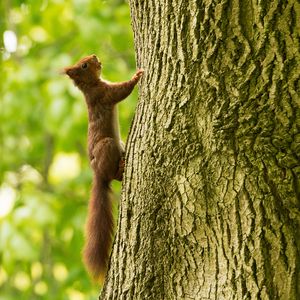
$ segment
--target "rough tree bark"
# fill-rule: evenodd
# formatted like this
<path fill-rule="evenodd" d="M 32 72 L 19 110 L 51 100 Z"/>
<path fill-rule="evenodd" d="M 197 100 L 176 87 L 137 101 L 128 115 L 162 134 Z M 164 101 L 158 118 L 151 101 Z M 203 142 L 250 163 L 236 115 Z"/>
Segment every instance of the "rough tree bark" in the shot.
<path fill-rule="evenodd" d="M 127 146 L 127 164 L 117 232 L 112 252 L 109 272 L 100 299 L 239 299 L 300 299 L 300 210 L 300 132 L 300 75 L 300 4 L 295 0 L 260 0 L 256 1 L 221 0 L 130 0 L 138 65 L 146 70 L 140 88 L 140 98 Z"/>

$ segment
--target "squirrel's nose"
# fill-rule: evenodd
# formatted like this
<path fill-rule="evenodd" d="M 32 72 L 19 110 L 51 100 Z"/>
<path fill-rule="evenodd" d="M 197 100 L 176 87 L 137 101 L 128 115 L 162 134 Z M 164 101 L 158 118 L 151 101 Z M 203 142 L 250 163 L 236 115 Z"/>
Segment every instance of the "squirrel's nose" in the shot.
<path fill-rule="evenodd" d="M 94 54 L 93 53 L 92 57 L 94 60 L 98 62 L 98 57 Z"/>
<path fill-rule="evenodd" d="M 70 67 L 65 67 L 62 71 L 61 69 L 61 74 L 65 74 L 69 76 L 70 76 L 74 73 L 72 68 Z"/>

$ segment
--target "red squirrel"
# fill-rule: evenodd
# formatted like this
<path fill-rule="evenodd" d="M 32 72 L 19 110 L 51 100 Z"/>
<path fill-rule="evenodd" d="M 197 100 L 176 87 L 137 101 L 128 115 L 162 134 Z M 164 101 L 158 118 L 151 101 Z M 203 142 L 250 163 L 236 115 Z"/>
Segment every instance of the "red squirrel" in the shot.
<path fill-rule="evenodd" d="M 88 153 L 92 169 L 94 174 L 93 183 L 89 204 L 88 214 L 85 232 L 85 244 L 83 252 L 83 259 L 87 269 L 92 278 L 96 280 L 104 276 L 107 266 L 112 239 L 113 227 L 113 222 L 111 202 L 109 195 L 110 191 L 110 182 L 114 179 L 121 181 L 124 168 L 124 146 L 120 138 L 117 110 L 116 104 L 126 98 L 131 92 L 143 74 L 143 70 L 138 70 L 130 81 L 118 83 L 110 83 L 103 80 L 100 77 L 102 66 L 96 55 L 91 55 L 82 59 L 74 65 L 64 68 L 63 73 L 69 76 L 84 95 L 88 110 Z"/>

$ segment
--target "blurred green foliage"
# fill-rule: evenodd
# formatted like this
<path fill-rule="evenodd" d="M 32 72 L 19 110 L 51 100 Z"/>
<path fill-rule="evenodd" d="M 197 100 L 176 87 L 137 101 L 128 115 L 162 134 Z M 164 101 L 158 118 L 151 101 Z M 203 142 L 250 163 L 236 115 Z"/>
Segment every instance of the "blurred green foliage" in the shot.
<path fill-rule="evenodd" d="M 0 32 L 1 36 L 0 87 L 0 219 L 0 300 L 30 299 L 69 299 L 73 300 L 96 299 L 100 288 L 92 284 L 81 263 L 81 251 L 83 243 L 83 232 L 92 175 L 87 159 L 86 148 L 87 114 L 85 104 L 82 96 L 69 79 L 59 74 L 60 69 L 75 62 L 81 57 L 94 53 L 99 56 L 103 64 L 103 77 L 111 81 L 129 80 L 135 69 L 133 42 L 128 3 L 120 0 L 101 1 L 75 0 L 33 0 L 29 1 L 3 0 L 0 3 Z M 137 95 L 136 90 L 128 99 L 119 106 L 121 130 L 122 137 L 125 139 L 134 111 Z M 114 183 L 115 198 L 117 198 L 121 186 Z M 18 42 L 15 46 L 14 34 Z"/>

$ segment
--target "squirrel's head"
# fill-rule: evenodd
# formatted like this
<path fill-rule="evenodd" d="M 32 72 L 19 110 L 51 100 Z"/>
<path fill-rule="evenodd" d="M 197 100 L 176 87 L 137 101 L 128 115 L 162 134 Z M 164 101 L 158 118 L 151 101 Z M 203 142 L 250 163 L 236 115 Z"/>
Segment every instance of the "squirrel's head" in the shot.
<path fill-rule="evenodd" d="M 82 59 L 79 62 L 72 66 L 66 67 L 64 68 L 63 73 L 66 74 L 74 81 L 75 85 L 81 86 L 82 85 L 91 84 L 96 81 L 97 81 L 100 75 L 101 69 L 101 63 L 98 59 L 96 55 L 93 54 Z"/>

